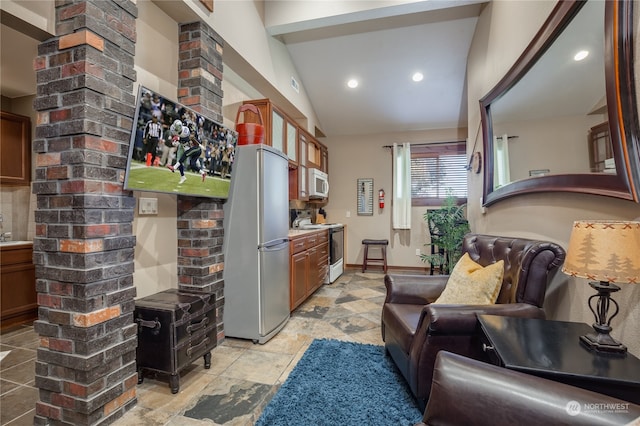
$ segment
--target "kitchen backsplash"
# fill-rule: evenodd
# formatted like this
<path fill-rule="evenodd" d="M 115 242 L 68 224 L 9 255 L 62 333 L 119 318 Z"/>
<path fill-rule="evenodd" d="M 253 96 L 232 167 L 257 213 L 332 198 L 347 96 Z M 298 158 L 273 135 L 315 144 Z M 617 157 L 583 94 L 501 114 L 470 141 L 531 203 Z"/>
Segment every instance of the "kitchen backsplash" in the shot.
<path fill-rule="evenodd" d="M 35 221 L 34 214 L 36 203 L 36 197 L 31 192 L 31 188 L 26 186 L 15 187 L 9 186 L 2 186 L 0 189 L 0 211 L 3 220 L 0 224 L 0 233 L 10 232 L 12 241 L 33 240 L 35 233 Z"/>

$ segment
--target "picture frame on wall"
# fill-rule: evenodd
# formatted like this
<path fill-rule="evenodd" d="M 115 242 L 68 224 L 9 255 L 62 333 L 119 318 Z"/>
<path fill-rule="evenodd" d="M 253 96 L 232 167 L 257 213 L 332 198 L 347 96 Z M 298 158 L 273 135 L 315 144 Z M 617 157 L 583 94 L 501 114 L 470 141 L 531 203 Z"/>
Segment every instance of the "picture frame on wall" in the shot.
<path fill-rule="evenodd" d="M 373 178 L 357 178 L 357 214 L 361 216 L 369 216 L 373 215 Z"/>

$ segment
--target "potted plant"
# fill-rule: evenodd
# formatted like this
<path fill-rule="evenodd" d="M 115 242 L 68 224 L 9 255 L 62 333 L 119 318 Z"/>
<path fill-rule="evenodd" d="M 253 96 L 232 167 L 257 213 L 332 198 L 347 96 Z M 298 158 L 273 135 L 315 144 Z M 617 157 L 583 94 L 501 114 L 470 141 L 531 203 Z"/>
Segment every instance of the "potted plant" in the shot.
<path fill-rule="evenodd" d="M 429 262 L 433 267 L 438 266 L 442 274 L 449 274 L 461 256 L 462 252 L 462 243 L 464 235 L 471 231 L 465 215 L 464 205 L 457 205 L 456 198 L 452 195 L 448 195 L 440 208 L 428 210 L 424 213 L 423 217 L 426 223 L 430 233 L 431 241 L 424 245 L 430 247 L 431 254 L 421 254 L 420 257 L 423 262 Z"/>

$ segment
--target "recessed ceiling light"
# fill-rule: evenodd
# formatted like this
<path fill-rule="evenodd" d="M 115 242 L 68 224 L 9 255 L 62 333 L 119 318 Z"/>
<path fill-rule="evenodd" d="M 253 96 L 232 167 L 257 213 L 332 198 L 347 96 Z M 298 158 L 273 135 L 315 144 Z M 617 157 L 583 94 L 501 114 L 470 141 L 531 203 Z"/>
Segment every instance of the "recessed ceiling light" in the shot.
<path fill-rule="evenodd" d="M 576 61 L 580 61 L 586 58 L 589 54 L 589 52 L 585 50 L 582 50 L 575 54 L 574 59 Z"/>
<path fill-rule="evenodd" d="M 358 85 L 359 84 L 357 80 L 355 79 L 351 79 L 347 82 L 347 86 L 350 88 L 356 88 Z"/>
<path fill-rule="evenodd" d="M 422 73 L 418 72 L 417 72 L 413 74 L 412 79 L 414 82 L 418 82 L 423 80 L 424 77 Z"/>

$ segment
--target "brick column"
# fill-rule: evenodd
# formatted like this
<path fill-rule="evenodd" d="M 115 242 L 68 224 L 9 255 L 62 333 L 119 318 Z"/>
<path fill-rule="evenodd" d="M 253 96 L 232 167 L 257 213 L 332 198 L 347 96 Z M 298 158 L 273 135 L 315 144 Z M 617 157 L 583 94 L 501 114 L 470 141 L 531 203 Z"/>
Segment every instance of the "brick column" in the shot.
<path fill-rule="evenodd" d="M 223 92 L 221 88 L 223 75 L 222 61 L 223 47 L 223 42 L 220 36 L 204 22 L 195 22 L 187 24 L 180 25 L 179 42 L 179 62 L 178 66 L 179 78 L 178 98 L 181 103 L 219 123 L 223 123 L 222 108 L 222 102 Z"/>
<path fill-rule="evenodd" d="M 137 381 L 135 354 L 137 338 L 133 316 L 135 289 L 133 282 L 135 236 L 131 233 L 136 199 L 122 188 L 135 105 L 133 90 L 137 6 L 130 0 L 58 0 L 56 4 L 56 37 L 40 44 L 34 65 L 37 75 L 37 96 L 34 102 L 37 118 L 36 136 L 32 146 L 37 160 L 33 191 L 37 198 L 34 256 L 40 318 L 33 325 L 41 340 L 37 353 L 35 385 L 40 389 L 34 424 L 87 425 L 111 423 L 136 403 L 135 389 Z"/>
<path fill-rule="evenodd" d="M 178 272 L 179 288 L 191 291 L 214 293 L 216 301 L 216 318 L 218 343 L 224 337 L 223 324 L 223 273 L 224 263 L 222 247 L 223 243 L 223 207 L 219 200 L 178 195 Z M 179 79 L 178 98 L 181 103 L 199 113 L 219 123 L 223 123 L 222 108 L 222 58 L 223 42 L 219 35 L 202 21 L 180 25 L 179 42 Z"/>

